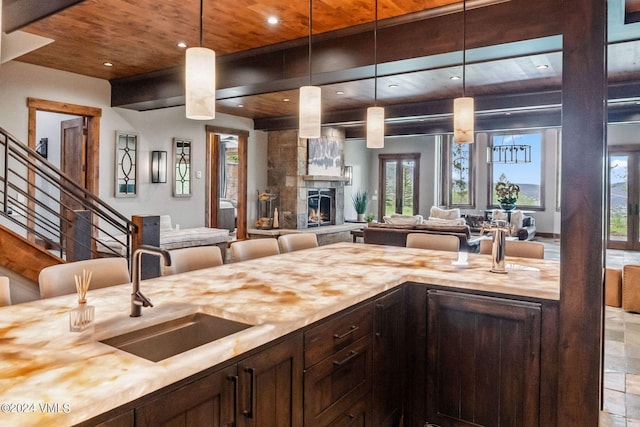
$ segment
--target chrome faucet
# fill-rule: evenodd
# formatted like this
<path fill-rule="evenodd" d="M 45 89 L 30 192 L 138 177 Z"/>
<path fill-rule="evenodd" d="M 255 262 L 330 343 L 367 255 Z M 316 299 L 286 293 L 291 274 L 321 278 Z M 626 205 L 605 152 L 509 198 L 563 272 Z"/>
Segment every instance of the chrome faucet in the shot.
<path fill-rule="evenodd" d="M 501 220 L 494 220 L 489 224 L 483 224 L 482 229 L 482 234 L 485 231 L 489 231 L 494 233 L 492 248 L 492 268 L 489 270 L 494 273 L 506 274 L 505 254 L 506 238 L 506 234 L 511 230 L 511 226 L 507 221 Z"/>
<path fill-rule="evenodd" d="M 163 257 L 165 265 L 170 266 L 171 264 L 171 259 L 168 251 L 153 246 L 145 245 L 140 245 L 135 251 L 132 258 L 132 271 L 131 278 L 132 282 L 131 305 L 131 310 L 130 317 L 140 317 L 142 314 L 142 307 L 153 307 L 153 305 L 149 299 L 140 291 L 141 261 L 141 255 L 144 253 Z"/>

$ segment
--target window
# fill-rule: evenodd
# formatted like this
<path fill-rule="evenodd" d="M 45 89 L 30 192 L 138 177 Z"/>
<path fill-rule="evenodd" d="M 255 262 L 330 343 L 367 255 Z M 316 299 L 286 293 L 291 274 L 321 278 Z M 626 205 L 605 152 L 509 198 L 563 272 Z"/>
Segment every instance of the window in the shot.
<path fill-rule="evenodd" d="M 490 148 L 497 147 L 513 147 L 521 152 L 521 147 L 530 146 L 530 162 L 522 162 L 522 157 L 518 157 L 518 162 L 504 163 L 505 156 L 500 160 L 497 152 L 488 150 L 489 156 L 489 175 L 492 179 L 489 188 L 489 198 L 491 207 L 497 207 L 497 197 L 494 189 L 496 184 L 503 175 L 509 182 L 519 185 L 520 190 L 516 203 L 519 208 L 544 209 L 543 163 L 542 159 L 543 135 L 541 131 L 517 133 L 512 132 L 490 134 Z M 516 159 L 510 153 L 507 157 L 509 162 Z"/>
<path fill-rule="evenodd" d="M 420 153 L 409 153 L 407 154 L 379 154 L 379 167 L 380 185 L 379 192 L 382 203 L 379 203 L 379 219 L 394 214 L 417 215 L 419 207 L 418 199 L 419 189 L 419 165 Z"/>
<path fill-rule="evenodd" d="M 453 138 L 449 137 L 447 141 L 443 144 L 443 161 L 442 204 L 446 206 L 450 206 L 470 208 L 475 206 L 474 190 L 473 155 L 473 151 L 474 144 L 457 144 L 453 142 Z"/>

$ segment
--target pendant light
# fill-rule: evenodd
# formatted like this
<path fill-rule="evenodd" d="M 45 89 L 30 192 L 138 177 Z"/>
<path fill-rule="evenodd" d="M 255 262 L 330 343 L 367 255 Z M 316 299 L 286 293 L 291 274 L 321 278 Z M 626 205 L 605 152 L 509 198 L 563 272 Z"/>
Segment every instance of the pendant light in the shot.
<path fill-rule="evenodd" d="M 367 148 L 375 149 L 384 147 L 384 128 L 385 112 L 383 107 L 377 106 L 377 89 L 378 85 L 377 78 L 377 71 L 378 67 L 377 58 L 377 37 L 378 15 L 378 0 L 375 0 L 374 43 L 374 106 L 367 109 L 367 127 L 366 142 Z"/>
<path fill-rule="evenodd" d="M 215 118 L 215 93 L 216 89 L 215 84 L 215 61 L 216 63 L 215 51 L 202 47 L 203 43 L 203 0 L 200 0 L 200 25 L 199 29 L 200 33 L 199 47 L 191 47 L 186 50 L 185 81 L 185 96 L 186 116 L 189 119 L 200 120 L 210 120 Z"/>
<path fill-rule="evenodd" d="M 459 144 L 466 143 L 474 143 L 474 98 L 466 96 L 466 34 L 466 0 L 463 0 L 463 55 L 462 86 L 463 90 L 462 97 L 454 99 L 453 110 L 453 114 L 454 142 Z"/>
<path fill-rule="evenodd" d="M 312 53 L 312 0 L 309 1 L 309 42 L 308 47 L 309 77 L 309 85 L 300 87 L 299 100 L 299 138 L 321 138 L 321 87 L 312 86 L 312 61 L 311 63 Z"/>

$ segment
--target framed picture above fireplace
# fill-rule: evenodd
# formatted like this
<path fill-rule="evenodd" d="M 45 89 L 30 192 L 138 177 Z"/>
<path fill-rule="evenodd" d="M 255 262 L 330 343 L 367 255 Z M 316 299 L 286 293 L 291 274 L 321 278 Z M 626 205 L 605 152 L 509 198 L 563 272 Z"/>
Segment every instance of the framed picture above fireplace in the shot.
<path fill-rule="evenodd" d="M 308 139 L 307 154 L 307 171 L 308 175 L 338 176 L 342 176 L 342 142 L 340 139 L 328 137 L 313 139 Z"/>

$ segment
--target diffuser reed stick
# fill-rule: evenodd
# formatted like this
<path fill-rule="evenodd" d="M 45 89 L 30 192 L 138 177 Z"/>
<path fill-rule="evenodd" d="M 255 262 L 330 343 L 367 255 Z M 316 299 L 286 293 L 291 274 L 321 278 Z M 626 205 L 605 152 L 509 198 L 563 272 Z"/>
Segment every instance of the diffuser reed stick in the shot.
<path fill-rule="evenodd" d="M 86 295 L 89 288 L 92 274 L 92 271 L 88 271 L 83 269 L 82 276 L 74 275 L 75 283 L 78 296 L 78 303 L 86 303 Z"/>

